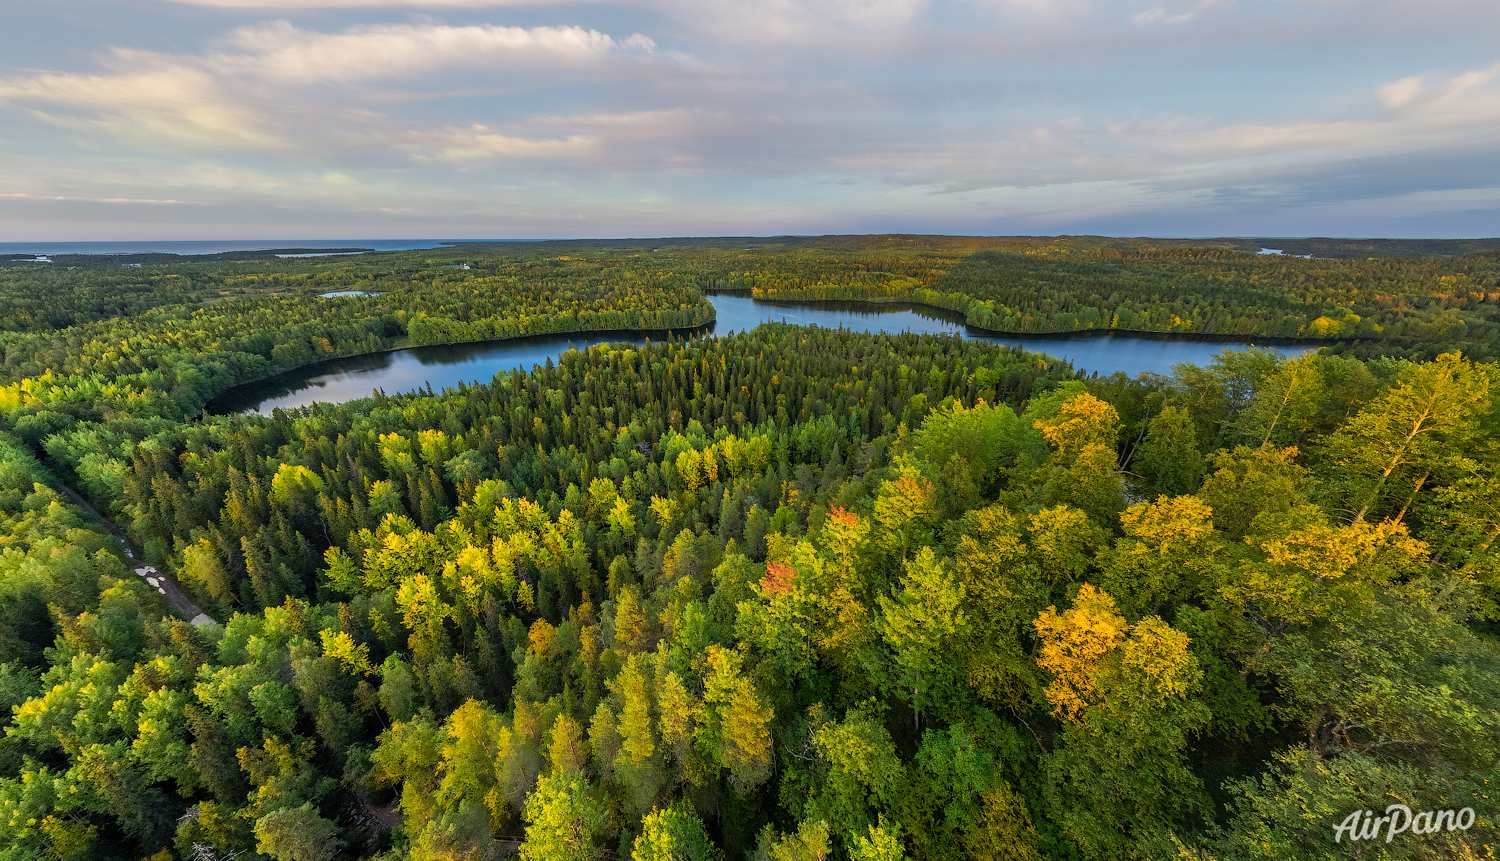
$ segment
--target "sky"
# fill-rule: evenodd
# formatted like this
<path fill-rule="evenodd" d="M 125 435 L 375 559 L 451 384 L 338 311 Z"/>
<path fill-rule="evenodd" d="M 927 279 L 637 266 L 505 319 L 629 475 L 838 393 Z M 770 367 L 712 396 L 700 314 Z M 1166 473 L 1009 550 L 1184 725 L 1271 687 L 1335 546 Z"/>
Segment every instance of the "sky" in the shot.
<path fill-rule="evenodd" d="M 995 235 L 1500 237 L 1500 2 L 1476 0 L 444 0 L 0 0 L 0 241 L 313 238 L 538 238 L 908 232 Z"/>

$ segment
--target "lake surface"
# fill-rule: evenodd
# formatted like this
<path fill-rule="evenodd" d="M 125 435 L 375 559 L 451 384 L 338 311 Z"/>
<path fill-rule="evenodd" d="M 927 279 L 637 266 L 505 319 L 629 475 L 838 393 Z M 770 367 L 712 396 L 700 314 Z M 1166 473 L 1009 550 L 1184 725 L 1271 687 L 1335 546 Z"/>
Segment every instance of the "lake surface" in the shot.
<path fill-rule="evenodd" d="M 1174 365 L 1185 362 L 1204 366 L 1226 349 L 1243 350 L 1252 342 L 1233 343 L 1151 338 L 1121 335 L 989 336 L 970 333 L 958 314 L 906 305 L 833 302 L 810 304 L 784 304 L 761 302 L 743 296 L 716 295 L 709 297 L 717 312 L 716 334 L 747 330 L 771 321 L 871 332 L 904 332 L 957 335 L 963 338 L 1013 346 L 1067 360 L 1078 369 L 1107 375 L 1121 370 L 1132 377 L 1142 372 L 1169 373 Z M 1292 356 L 1317 350 L 1315 344 L 1292 346 L 1277 345 L 1273 348 Z"/>
<path fill-rule="evenodd" d="M 371 396 L 376 388 L 392 395 L 429 387 L 436 392 L 463 383 L 487 382 L 500 372 L 536 366 L 567 351 L 601 343 L 646 344 L 646 337 L 602 333 L 596 336 L 539 336 L 505 341 L 422 347 L 328 361 L 304 367 L 261 382 L 236 387 L 208 404 L 209 413 L 269 413 L 274 409 L 304 406 L 317 402 L 337 403 Z M 877 333 L 951 334 L 973 340 L 1006 344 L 1068 360 L 1078 369 L 1106 374 L 1122 371 L 1132 376 L 1144 371 L 1167 373 L 1178 363 L 1206 364 L 1225 349 L 1243 349 L 1250 344 L 1211 343 L 1121 336 L 993 337 L 970 334 L 957 315 L 909 306 L 856 303 L 785 304 L 759 302 L 744 296 L 714 295 L 708 299 L 716 307 L 717 321 L 709 330 L 717 335 L 746 331 L 768 321 Z M 1276 347 L 1289 355 L 1313 351 L 1316 346 Z"/>
<path fill-rule="evenodd" d="M 594 337 L 558 335 L 511 339 L 506 341 L 426 346 L 319 362 L 258 382 L 237 386 L 207 404 L 209 413 L 257 413 L 268 416 L 274 409 L 306 406 L 316 402 L 337 403 L 371 396 L 377 388 L 390 395 L 431 387 L 435 393 L 465 383 L 488 382 L 498 373 L 521 368 L 530 369 L 573 349 L 583 349 L 594 344 L 627 341 L 644 345 L 645 337 L 615 336 Z"/>

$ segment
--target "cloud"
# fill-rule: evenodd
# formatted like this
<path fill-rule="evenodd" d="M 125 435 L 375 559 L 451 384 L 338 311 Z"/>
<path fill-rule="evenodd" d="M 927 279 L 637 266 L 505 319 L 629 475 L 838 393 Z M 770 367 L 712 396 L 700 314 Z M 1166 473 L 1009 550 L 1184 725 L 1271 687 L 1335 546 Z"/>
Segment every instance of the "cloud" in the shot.
<path fill-rule="evenodd" d="M 1409 77 L 1383 86 L 1378 91 L 1379 98 L 1390 108 L 1396 109 L 1404 106 L 1411 102 L 1421 93 L 1423 86 L 1423 80 L 1419 77 Z"/>
<path fill-rule="evenodd" d="M 1140 26 L 1159 25 L 1173 25 L 1185 23 L 1211 11 L 1234 8 L 1234 0 L 1201 0 L 1185 7 L 1178 6 L 1158 6 L 1132 16 L 1132 22 Z"/>
<path fill-rule="evenodd" d="M 217 148 L 238 146 L 275 147 L 286 143 L 244 106 L 223 97 L 222 88 L 212 75 L 194 65 L 143 53 L 120 51 L 114 59 L 120 68 L 114 73 L 101 75 L 45 74 L 0 81 L 0 105 L 30 106 L 34 116 L 52 124 L 98 132 L 104 127 L 131 138 L 166 138 L 200 147 Z"/>
<path fill-rule="evenodd" d="M 851 33 L 909 36 L 908 28 L 935 0 L 626 0 L 622 3 L 611 0 L 169 0 L 181 4 L 213 8 L 291 11 L 345 9 L 406 9 L 427 11 L 574 6 L 624 7 L 672 18 L 681 29 L 740 44 L 751 43 L 846 44 Z M 1004 0 L 1008 3 L 1028 4 L 1042 0 Z"/>
<path fill-rule="evenodd" d="M 0 198 L 18 200 L 54 202 L 58 201 L 92 203 L 146 205 L 158 206 L 179 205 L 198 206 L 205 205 L 200 202 L 169 199 L 134 198 L 124 197 L 84 197 L 48 194 L 12 193 L 0 193 Z"/>
<path fill-rule="evenodd" d="M 921 18 L 934 6 L 934 0 L 641 0 L 635 6 L 669 17 L 677 28 L 696 37 L 695 41 L 705 41 L 730 49 L 753 46 L 778 52 L 819 46 L 831 49 L 838 55 L 876 53 L 894 44 L 907 44 L 929 29 Z"/>
<path fill-rule="evenodd" d="M 1259 157 L 1309 159 L 1346 159 L 1357 156 L 1414 151 L 1440 151 L 1444 147 L 1484 140 L 1500 144 L 1500 86 L 1495 86 L 1500 69 L 1500 64 L 1461 74 L 1429 89 L 1418 78 L 1408 78 L 1379 87 L 1375 94 L 1392 111 L 1383 117 L 1280 125 L 1236 125 L 1183 136 L 1173 147 L 1179 153 L 1211 158 L 1240 158 Z"/>
<path fill-rule="evenodd" d="M 415 157 L 420 161 L 447 161 L 460 162 L 482 160 L 550 160 L 573 161 L 595 158 L 601 149 L 597 138 L 579 134 L 560 139 L 535 139 L 497 133 L 483 126 L 476 126 L 465 130 L 451 130 L 435 133 L 419 133 L 412 135 L 406 145 L 417 151 Z"/>
<path fill-rule="evenodd" d="M 429 9 L 438 8 L 471 8 L 558 5 L 575 0 L 169 0 L 169 2 L 202 7 L 233 9 L 276 9 L 281 10 L 334 9 L 400 7 Z"/>
<path fill-rule="evenodd" d="M 54 49 L 58 71 L 0 71 L 0 189 L 103 200 L 205 200 L 272 213 L 356 213 L 428 225 L 525 216 L 526 225 L 676 225 L 678 231 L 731 225 L 739 212 L 778 232 L 809 226 L 961 225 L 989 218 L 1058 226 L 1133 213 L 1307 211 L 1339 201 L 1378 199 L 1380 211 L 1428 212 L 1450 205 L 1483 215 L 1500 180 L 1475 153 L 1500 152 L 1500 67 L 1490 43 L 1428 45 L 1406 35 L 1438 20 L 1473 19 L 1461 35 L 1500 18 L 1493 0 L 1449 0 L 1417 12 L 1388 0 L 628 0 L 606 4 L 585 0 L 177 0 L 231 9 L 211 14 L 155 3 L 159 29 L 85 66 Z M 200 47 L 145 52 L 137 47 L 192 44 Z M 19 196 L 0 204 L 34 212 Z M 263 20 L 275 8 L 291 21 Z M 1400 52 L 1374 40 L 1399 39 Z"/>
<path fill-rule="evenodd" d="M 1370 201 L 1371 213 L 1493 212 L 1500 204 L 1492 187 L 1498 177 L 1474 173 L 1473 154 L 1500 151 L 1500 68 L 1499 64 L 1417 88 L 1403 81 L 1369 89 L 1370 102 L 1389 105 L 1396 91 L 1398 106 L 1368 116 L 1276 125 L 1214 124 L 1188 115 L 1110 123 L 1072 119 L 990 133 L 933 136 L 919 141 L 886 140 L 844 149 L 825 159 L 829 172 L 864 179 L 878 177 L 891 187 L 948 199 L 948 207 L 998 208 L 1059 224 L 1135 211 L 1145 213 L 1179 206 L 1181 213 L 1201 210 L 1254 212 L 1327 204 L 1331 219 L 1349 220 L 1351 201 Z"/>
<path fill-rule="evenodd" d="M 786 22 L 840 20 L 879 26 L 892 22 L 909 20 L 915 13 L 929 6 L 932 0 L 626 0 L 622 4 L 606 0 L 168 0 L 179 4 L 213 8 L 236 9 L 293 10 L 378 8 L 404 8 L 421 10 L 535 7 L 601 4 L 681 13 L 687 19 L 705 23 L 758 20 L 773 27 L 784 26 Z M 1004 0 L 1011 4 L 1044 6 L 1048 0 Z"/>
<path fill-rule="evenodd" d="M 1379 210 L 1384 214 L 1409 217 L 1440 213 L 1500 209 L 1500 188 L 1462 188 L 1418 191 L 1386 198 L 1368 198 L 1360 201 L 1361 205 Z"/>
<path fill-rule="evenodd" d="M 614 172 L 662 173 L 709 175 L 755 174 L 763 176 L 804 170 L 809 164 L 809 142 L 795 143 L 796 137 L 817 138 L 819 128 L 795 128 L 784 121 L 768 125 L 761 117 L 739 116 L 733 112 L 675 108 L 621 112 L 602 112 L 533 116 L 502 132 L 482 125 L 411 134 L 401 143 L 419 162 L 487 162 L 499 160 L 549 163 L 561 170 L 588 167 Z M 772 137 L 793 138 L 778 143 Z"/>
<path fill-rule="evenodd" d="M 0 107 L 23 108 L 39 121 L 88 134 L 93 140 L 200 151 L 227 150 L 293 151 L 313 146 L 333 148 L 390 146 L 408 133 L 397 120 L 362 106 L 397 94 L 389 88 L 348 97 L 309 89 L 309 84 L 335 87 L 394 80 L 396 87 L 420 92 L 423 79 L 441 73 L 485 76 L 487 87 L 504 86 L 490 75 L 498 71 L 521 75 L 590 74 L 601 80 L 627 73 L 617 63 L 651 57 L 657 45 L 638 33 L 620 40 L 596 30 L 570 26 L 515 27 L 426 24 L 359 26 L 335 34 L 304 30 L 282 21 L 237 29 L 224 43 L 229 49 L 194 55 L 169 55 L 119 48 L 106 58 L 107 70 L 97 74 L 46 73 L 0 79 Z M 504 146 L 493 140 L 484 147 L 490 154 L 539 152 L 516 141 Z"/>
<path fill-rule="evenodd" d="M 607 34 L 574 26 L 525 28 L 496 26 L 394 25 L 356 27 L 342 33 L 328 34 L 302 30 L 284 21 L 237 30 L 231 40 L 244 53 L 216 55 L 205 61 L 220 70 L 288 82 L 346 81 L 403 77 L 430 72 L 447 67 L 504 67 L 532 70 L 548 70 L 592 67 L 611 55 L 629 52 L 648 54 L 657 48 L 651 39 L 636 33 L 619 42 Z"/>

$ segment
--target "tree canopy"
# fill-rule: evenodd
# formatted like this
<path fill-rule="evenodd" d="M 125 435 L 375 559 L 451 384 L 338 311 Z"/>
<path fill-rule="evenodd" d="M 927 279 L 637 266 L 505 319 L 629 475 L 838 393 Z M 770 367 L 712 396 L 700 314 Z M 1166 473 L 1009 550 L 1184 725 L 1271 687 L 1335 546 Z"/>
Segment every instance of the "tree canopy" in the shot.
<path fill-rule="evenodd" d="M 0 405 L 0 859 L 477 859 L 494 857 L 681 859 L 1230 859 L 1347 857 L 1333 829 L 1355 811 L 1474 809 L 1474 826 L 1358 844 L 1369 858 L 1486 858 L 1496 844 L 1493 800 L 1500 750 L 1500 368 L 1458 351 L 1368 357 L 1334 350 L 1294 359 L 1256 349 L 1163 375 L 1088 377 L 1047 356 L 967 340 L 770 325 L 729 337 L 594 347 L 479 385 L 242 417 L 201 414 L 203 399 L 240 371 L 184 395 L 182 376 L 218 354 L 169 321 L 222 311 L 246 338 L 281 309 L 343 309 L 312 321 L 395 319 L 368 344 L 415 335 L 398 305 L 488 291 L 446 318 L 472 322 L 550 307 L 697 321 L 704 287 L 744 288 L 772 255 L 718 244 L 654 261 L 635 247 L 587 245 L 356 260 L 159 262 L 127 270 L 78 268 L 80 320 L 12 326 L 7 356 L 15 398 Z M 775 250 L 811 280 L 829 260 L 900 259 L 910 280 L 932 284 L 960 269 L 934 262 L 981 248 L 874 239 Z M 108 306 L 110 279 L 164 279 L 156 267 L 311 278 L 188 306 L 170 284 Z M 74 482 L 158 570 L 216 621 L 193 626 L 127 565 L 122 541 L 65 495 Z M 130 334 L 113 359 L 74 336 L 87 327 Z M 315 293 L 368 282 L 408 298 L 317 299 Z M 1148 258 L 1240 266 L 1235 251 L 1178 252 Z M 1124 260 L 1138 252 L 1082 244 L 1067 253 Z M 1049 260 L 1045 242 L 1017 242 L 1011 252 Z M 272 345 L 241 371 L 276 368 Z M 438 271 L 462 254 L 475 268 Z"/>

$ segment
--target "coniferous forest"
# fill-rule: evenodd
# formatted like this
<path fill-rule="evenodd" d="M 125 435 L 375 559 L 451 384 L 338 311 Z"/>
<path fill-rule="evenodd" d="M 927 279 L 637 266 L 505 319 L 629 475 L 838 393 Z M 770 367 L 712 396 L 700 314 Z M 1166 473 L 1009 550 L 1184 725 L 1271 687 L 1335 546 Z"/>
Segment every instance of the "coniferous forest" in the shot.
<path fill-rule="evenodd" d="M 239 859 L 766 861 L 996 859 L 1487 859 L 1500 844 L 1500 253 L 1491 247 L 1307 241 L 1308 259 L 1256 253 L 1257 242 L 879 236 L 497 244 L 298 260 L 268 255 L 73 257 L 0 263 L 0 859 Z M 952 337 L 870 334 L 777 324 L 710 338 L 713 290 L 779 300 L 913 302 L 960 314 L 979 330 L 1030 333 L 1095 329 L 1316 340 L 1322 349 L 1296 358 L 1252 348 L 1165 375 L 1089 375 L 1043 355 Z M 229 388 L 321 359 L 417 345 L 587 331 L 652 331 L 651 345 L 601 345 L 479 384 L 254 415 L 216 415 L 205 407 Z"/>

